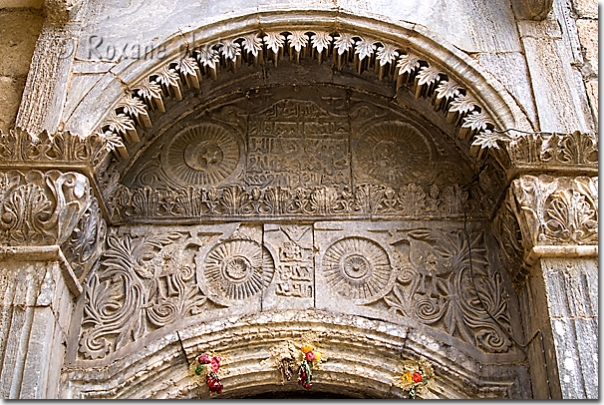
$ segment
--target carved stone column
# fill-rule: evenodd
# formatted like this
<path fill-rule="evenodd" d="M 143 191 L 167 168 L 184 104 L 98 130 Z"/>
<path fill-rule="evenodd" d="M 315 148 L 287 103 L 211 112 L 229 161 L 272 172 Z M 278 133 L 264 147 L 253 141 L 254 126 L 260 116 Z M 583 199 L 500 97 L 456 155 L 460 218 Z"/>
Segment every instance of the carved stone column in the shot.
<path fill-rule="evenodd" d="M 598 240 L 598 178 L 585 176 L 573 177 L 555 177 L 543 174 L 539 176 L 524 175 L 512 181 L 508 194 L 508 198 L 496 221 L 500 233 L 508 236 L 504 239 L 500 238 L 504 262 L 511 270 L 520 298 L 524 321 L 527 355 L 529 359 L 534 398 L 556 398 L 573 399 L 598 397 L 598 330 L 597 326 Z M 514 252 L 518 252 L 523 259 L 514 261 Z"/>
<path fill-rule="evenodd" d="M 26 170 L 8 169 L 0 171 L 0 267 L 0 398 L 57 398 L 60 373 L 65 353 L 65 342 L 71 319 L 73 298 L 82 292 L 80 282 L 98 256 L 99 243 L 104 237 L 104 226 L 87 177 L 77 172 L 61 172 L 57 170 Z"/>

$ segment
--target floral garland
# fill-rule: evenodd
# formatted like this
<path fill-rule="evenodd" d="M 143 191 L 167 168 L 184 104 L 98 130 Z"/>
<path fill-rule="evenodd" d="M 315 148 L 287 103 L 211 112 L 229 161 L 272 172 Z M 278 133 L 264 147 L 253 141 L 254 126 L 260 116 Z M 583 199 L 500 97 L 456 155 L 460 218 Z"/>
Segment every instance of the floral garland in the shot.
<path fill-rule="evenodd" d="M 416 399 L 418 392 L 427 391 L 426 387 L 433 385 L 435 375 L 432 367 L 429 363 L 422 359 L 418 361 L 407 360 L 403 364 L 403 372 L 397 382 L 397 386 L 398 386 L 407 392 L 407 399 Z"/>
<path fill-rule="evenodd" d="M 302 336 L 302 342 L 285 341 L 274 346 L 269 349 L 270 357 L 260 363 L 264 366 L 276 367 L 280 371 L 282 378 L 282 385 L 286 380 L 290 382 L 294 374 L 294 370 L 295 364 L 298 364 L 298 384 L 302 386 L 306 389 L 312 389 L 312 371 L 321 363 L 327 360 L 326 352 L 318 351 L 315 345 L 319 338 L 310 332 Z"/>
<path fill-rule="evenodd" d="M 206 375 L 206 383 L 210 391 L 218 394 L 222 394 L 223 386 L 217 373 L 220 368 L 221 357 L 217 356 L 211 356 L 207 353 L 204 353 L 196 357 L 199 364 L 195 367 L 195 373 L 198 377 L 203 373 L 209 363 L 209 371 Z"/>
<path fill-rule="evenodd" d="M 303 386 L 306 389 L 312 389 L 312 369 L 314 364 L 319 364 L 321 361 L 321 352 L 313 352 L 313 345 L 305 345 L 301 347 L 301 350 L 304 354 L 304 358 L 301 363 L 299 368 L 298 375 L 299 375 L 298 384 Z"/>

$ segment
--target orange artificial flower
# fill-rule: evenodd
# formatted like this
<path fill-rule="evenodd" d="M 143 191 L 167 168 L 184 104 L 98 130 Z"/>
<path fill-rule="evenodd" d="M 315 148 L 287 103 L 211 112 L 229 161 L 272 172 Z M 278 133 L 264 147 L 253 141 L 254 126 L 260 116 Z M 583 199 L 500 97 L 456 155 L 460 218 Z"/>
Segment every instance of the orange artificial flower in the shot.
<path fill-rule="evenodd" d="M 314 348 L 310 345 L 306 345 L 301 347 L 302 352 L 306 354 L 307 353 L 312 351 L 313 349 Z"/>
<path fill-rule="evenodd" d="M 413 382 L 413 377 L 411 372 L 409 371 L 406 372 L 406 373 L 402 375 L 401 380 L 402 378 L 403 383 L 409 383 Z"/>

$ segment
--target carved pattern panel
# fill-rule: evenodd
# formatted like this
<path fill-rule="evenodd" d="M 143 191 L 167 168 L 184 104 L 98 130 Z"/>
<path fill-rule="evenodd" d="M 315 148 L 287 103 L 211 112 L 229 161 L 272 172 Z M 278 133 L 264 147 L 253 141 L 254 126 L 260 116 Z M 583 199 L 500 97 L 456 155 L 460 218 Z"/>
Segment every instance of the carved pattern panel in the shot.
<path fill-rule="evenodd" d="M 473 230 L 467 237 L 460 227 L 454 226 L 395 222 L 367 223 L 324 222 L 315 224 L 315 237 L 318 252 L 316 256 L 317 308 L 374 317 L 381 317 L 397 322 L 402 318 L 434 327 L 488 352 L 507 352 L 512 344 L 510 339 L 511 325 L 502 275 L 492 268 L 488 260 L 483 231 Z"/>
<path fill-rule="evenodd" d="M 102 359 L 127 351 L 187 322 L 208 322 L 226 317 L 269 311 L 312 309 L 369 317 L 431 330 L 456 338 L 483 352 L 504 353 L 510 350 L 512 321 L 503 276 L 490 262 L 484 232 L 477 224 L 470 224 L 468 235 L 456 223 L 384 222 L 334 222 L 307 224 L 232 224 L 179 227 L 144 227 L 111 229 L 107 241 L 107 247 L 99 266 L 88 279 L 81 303 L 81 329 L 78 333 L 79 361 Z"/>
<path fill-rule="evenodd" d="M 492 184 L 474 184 L 465 190 L 460 186 L 469 182 L 473 169 L 459 151 L 408 117 L 359 96 L 352 97 L 338 89 L 320 88 L 317 95 L 294 98 L 292 89 L 270 90 L 274 92 L 203 110 L 192 125 L 185 118 L 173 125 L 140 152 L 140 157 L 129 167 L 110 204 L 115 222 L 137 223 L 147 220 L 206 221 L 241 220 L 323 220 L 333 218 L 377 219 L 458 218 L 463 215 L 462 203 L 474 217 L 484 215 L 490 209 L 488 195 Z"/>

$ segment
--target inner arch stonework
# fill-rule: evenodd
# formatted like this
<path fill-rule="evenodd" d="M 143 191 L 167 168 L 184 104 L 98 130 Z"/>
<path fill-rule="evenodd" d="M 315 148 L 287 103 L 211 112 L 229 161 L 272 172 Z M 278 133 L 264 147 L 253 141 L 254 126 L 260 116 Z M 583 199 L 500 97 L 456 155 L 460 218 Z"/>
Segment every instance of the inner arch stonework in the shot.
<path fill-rule="evenodd" d="M 251 11 L 243 5 L 235 14 L 182 1 L 182 11 L 166 6 L 166 16 L 156 15 L 160 3 L 151 0 L 147 17 L 137 0 L 107 6 L 96 0 L 81 0 L 59 5 L 43 2 L 47 20 L 31 65 L 52 73 L 53 85 L 31 73 L 14 127 L 0 136 L 0 256 L 5 263 L 3 304 L 0 387 L 6 398 L 423 398 L 593 398 L 596 391 L 597 349 L 597 307 L 598 141 L 592 116 L 543 107 L 531 41 L 540 34 L 548 47 L 560 46 L 545 25 L 560 18 L 550 2 L 500 1 L 494 14 L 473 0 L 453 2 L 448 11 L 460 18 L 471 8 L 482 10 L 474 21 L 498 21 L 469 39 L 450 33 L 418 7 L 400 4 L 401 21 L 389 18 L 380 6 L 361 5 L 358 12 L 317 2 L 308 10 L 292 5 L 259 4 Z M 136 40 L 148 45 L 142 57 L 109 58 L 104 45 L 128 51 Z M 37 373 L 26 372 L 45 350 L 53 354 Z M 46 112 L 30 102 L 37 95 L 51 94 Z M 141 27 L 137 33 L 121 34 L 124 24 Z M 497 31 L 506 39 L 491 43 Z"/>

